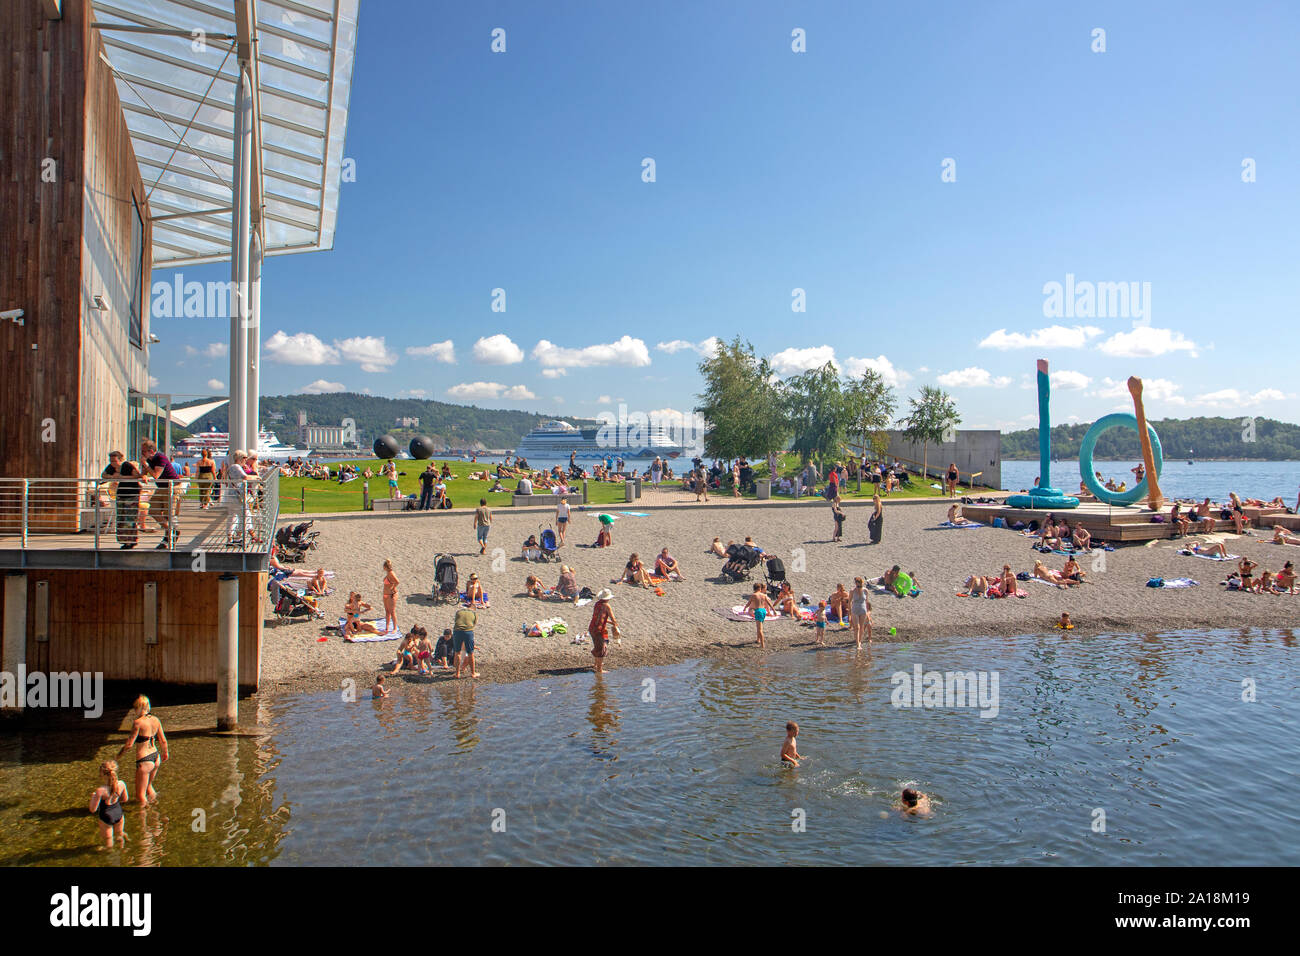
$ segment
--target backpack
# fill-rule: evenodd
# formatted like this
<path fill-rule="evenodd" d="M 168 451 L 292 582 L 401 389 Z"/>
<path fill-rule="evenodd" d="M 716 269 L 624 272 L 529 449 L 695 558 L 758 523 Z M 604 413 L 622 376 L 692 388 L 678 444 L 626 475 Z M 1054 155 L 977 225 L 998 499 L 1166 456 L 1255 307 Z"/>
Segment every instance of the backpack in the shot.
<path fill-rule="evenodd" d="M 594 599 L 594 593 L 590 587 L 583 586 L 579 593 L 579 599 Z"/>

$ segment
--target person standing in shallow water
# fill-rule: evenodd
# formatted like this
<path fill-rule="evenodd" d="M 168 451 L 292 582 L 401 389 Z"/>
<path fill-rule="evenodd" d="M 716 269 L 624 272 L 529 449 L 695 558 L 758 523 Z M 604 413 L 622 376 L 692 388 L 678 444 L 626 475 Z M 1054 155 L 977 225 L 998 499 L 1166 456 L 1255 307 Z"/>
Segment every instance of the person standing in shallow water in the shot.
<path fill-rule="evenodd" d="M 159 797 L 153 786 L 161 763 L 168 759 L 168 745 L 160 720 L 151 714 L 151 703 L 145 695 L 139 695 L 134 704 L 134 718 L 130 735 L 119 751 L 119 757 L 134 745 L 136 758 L 136 782 L 137 800 L 143 805 L 156 801 Z"/>
<path fill-rule="evenodd" d="M 610 606 L 613 596 L 611 589 L 603 588 L 596 595 L 596 600 L 588 630 L 592 643 L 592 652 L 595 674 L 603 674 L 603 663 L 608 652 L 609 634 L 611 630 L 615 635 L 619 634 L 618 625 Z"/>
<path fill-rule="evenodd" d="M 124 818 L 123 803 L 129 799 L 126 785 L 118 779 L 116 761 L 108 760 L 100 766 L 100 785 L 93 790 L 89 804 L 89 812 L 96 814 L 101 837 L 108 849 L 113 849 L 115 835 L 120 845 L 125 846 Z"/>

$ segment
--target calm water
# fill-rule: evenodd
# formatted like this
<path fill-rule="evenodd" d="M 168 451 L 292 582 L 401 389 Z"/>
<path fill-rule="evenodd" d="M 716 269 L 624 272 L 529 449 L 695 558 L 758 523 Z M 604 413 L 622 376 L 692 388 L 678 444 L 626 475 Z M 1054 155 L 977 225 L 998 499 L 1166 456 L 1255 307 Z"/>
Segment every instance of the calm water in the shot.
<path fill-rule="evenodd" d="M 1268 501 L 1279 494 L 1288 505 L 1294 507 L 1300 482 L 1300 462 L 1254 462 L 1198 461 L 1189 466 L 1186 459 L 1166 459 L 1159 481 L 1165 498 L 1176 497 L 1200 499 L 1208 496 L 1217 501 L 1224 501 L 1233 490 L 1243 497 L 1258 497 Z M 1001 473 L 1004 488 L 1012 490 L 1028 489 L 1039 474 L 1039 462 L 1003 460 Z M 1080 481 L 1078 460 L 1052 462 L 1052 482 L 1055 487 L 1070 492 L 1077 489 Z M 1133 479 L 1131 469 L 1139 463 L 1135 461 L 1096 461 L 1093 469 L 1102 471 L 1104 477 L 1125 481 L 1131 486 Z"/>
<path fill-rule="evenodd" d="M 242 718 L 262 722 L 269 736 L 242 740 L 176 732 L 183 723 L 205 724 L 211 707 L 163 712 L 173 731 L 173 758 L 161 775 L 162 810 L 128 811 L 129 849 L 107 853 L 93 849 L 97 831 L 84 810 L 95 764 L 120 737 L 51 731 L 0 736 L 0 861 L 5 864 L 426 863 L 813 863 L 1300 864 L 1300 812 L 1294 798 L 1300 677 L 1292 633 L 1251 631 L 947 641 L 882 647 L 860 654 L 838 649 L 777 654 L 742 665 L 714 660 L 610 672 L 602 682 L 585 673 L 511 685 L 433 685 L 384 702 L 344 703 L 337 694 L 297 696 L 243 709 Z M 890 705 L 891 675 L 920 664 L 927 669 L 998 671 L 1000 711 L 989 720 L 973 709 L 899 709 Z M 931 818 L 903 818 L 891 806 L 905 783 L 934 794 L 937 809 Z M 801 723 L 800 750 L 810 758 L 796 771 L 775 762 L 785 720 Z M 1242 680 L 1254 680 L 1259 701 L 1242 702 Z M 1105 810 L 1107 833 L 1090 831 L 1096 808 Z M 792 810 L 806 817 L 806 832 L 792 832 Z"/>

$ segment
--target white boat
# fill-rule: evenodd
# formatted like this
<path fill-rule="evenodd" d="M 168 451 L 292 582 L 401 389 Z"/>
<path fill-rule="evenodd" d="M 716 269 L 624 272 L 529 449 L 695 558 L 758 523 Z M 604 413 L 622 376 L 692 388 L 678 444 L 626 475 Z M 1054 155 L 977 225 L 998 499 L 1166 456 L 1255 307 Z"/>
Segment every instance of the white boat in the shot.
<path fill-rule="evenodd" d="M 677 457 L 685 451 L 682 444 L 674 440 L 667 428 L 660 425 L 606 425 L 581 429 L 563 420 L 550 420 L 544 422 L 527 434 L 514 451 L 515 456 L 542 459 L 566 459 L 574 452 L 579 459 L 603 459 L 610 456 L 617 456 L 634 458 Z"/>
<path fill-rule="evenodd" d="M 209 430 L 178 441 L 174 444 L 175 457 L 181 459 L 198 458 L 205 447 L 214 459 L 224 458 L 229 452 L 229 437 L 228 432 Z M 312 454 L 311 449 L 301 449 L 281 443 L 274 433 L 262 429 L 258 435 L 257 455 L 260 460 L 283 461 L 292 458 L 306 457 Z"/>

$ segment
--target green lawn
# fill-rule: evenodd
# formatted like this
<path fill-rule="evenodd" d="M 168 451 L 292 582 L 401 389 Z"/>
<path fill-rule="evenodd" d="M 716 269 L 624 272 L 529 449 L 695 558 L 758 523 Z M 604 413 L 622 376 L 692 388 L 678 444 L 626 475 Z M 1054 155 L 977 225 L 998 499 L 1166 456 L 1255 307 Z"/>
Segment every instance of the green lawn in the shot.
<path fill-rule="evenodd" d="M 340 485 L 335 480 L 327 481 L 306 478 L 290 478 L 282 476 L 280 480 L 280 508 L 282 514 L 362 511 L 364 478 Z M 495 466 L 447 459 L 453 477 L 445 481 L 456 510 L 476 508 L 480 498 L 486 498 L 490 508 L 510 507 L 511 493 L 488 493 L 493 482 L 472 481 L 465 476 L 472 471 L 489 470 Z M 419 476 L 427 465 L 425 461 L 397 460 L 399 489 L 403 495 L 414 494 L 418 497 L 420 491 Z M 593 482 L 589 483 L 589 504 L 608 505 L 624 503 L 624 485 L 620 482 Z M 387 498 L 389 494 L 387 480 L 380 473 L 368 480 L 371 498 Z M 329 462 L 331 471 L 336 473 L 340 465 L 347 463 L 362 469 L 368 466 L 377 473 L 384 463 L 373 459 Z M 502 478 L 502 486 L 513 489 L 517 480 Z M 434 460 L 440 471 L 443 460 Z"/>

